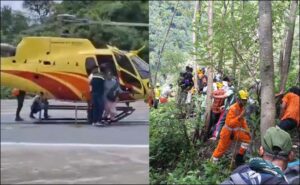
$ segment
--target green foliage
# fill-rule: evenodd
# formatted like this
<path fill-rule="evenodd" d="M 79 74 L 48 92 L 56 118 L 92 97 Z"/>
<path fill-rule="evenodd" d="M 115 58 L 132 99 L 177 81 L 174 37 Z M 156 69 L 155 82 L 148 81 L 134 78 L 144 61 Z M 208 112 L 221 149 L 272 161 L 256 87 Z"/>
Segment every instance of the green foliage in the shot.
<path fill-rule="evenodd" d="M 2 8 L 1 6 L 1 42 L 4 43 L 13 43 L 15 35 L 28 28 L 28 20 L 22 13 L 17 11 L 17 12 L 11 10 L 11 8 L 7 6 L 3 6 Z"/>
<path fill-rule="evenodd" d="M 25 36 L 59 36 L 67 30 L 70 34 L 70 37 L 88 38 L 96 47 L 101 48 L 106 47 L 107 44 L 118 47 L 123 50 L 136 50 L 145 45 L 145 48 L 140 53 L 141 58 L 148 62 L 149 60 L 148 27 L 137 27 L 115 26 L 101 25 L 100 23 L 104 21 L 143 23 L 147 23 L 149 19 L 148 1 L 67 1 L 65 0 L 60 3 L 52 1 L 26 1 L 24 3 L 24 7 L 29 10 L 31 14 L 38 15 L 40 21 L 34 21 L 29 17 L 21 14 L 16 17 L 11 11 L 3 8 L 3 14 L 1 9 L 1 20 L 4 19 L 4 24 L 1 23 L 1 40 L 12 44 L 16 44 Z M 56 16 L 60 14 L 72 14 L 78 19 L 84 19 L 97 22 L 97 24 L 78 25 L 73 23 L 61 23 Z M 28 22 L 33 22 L 34 24 L 29 27 L 22 27 L 21 16 Z M 17 22 L 16 27 L 11 27 L 11 22 L 15 21 Z"/>
<path fill-rule="evenodd" d="M 54 2 L 53 1 L 35 0 L 26 0 L 24 1 L 23 2 L 23 6 L 26 10 L 27 9 L 32 12 L 36 16 L 40 23 L 44 23 L 47 16 L 51 14 L 53 9 Z"/>
<path fill-rule="evenodd" d="M 181 155 L 185 155 L 189 150 L 186 139 L 184 133 L 182 129 L 182 121 L 178 120 L 177 116 L 179 112 L 174 103 L 173 104 L 163 105 L 159 109 L 155 110 L 151 110 L 150 115 L 150 123 L 151 121 L 150 130 L 150 167 L 157 169 L 161 169 L 172 168 L 174 163 L 179 159 Z"/>
<path fill-rule="evenodd" d="M 215 165 L 208 161 L 203 161 L 204 156 L 202 154 L 211 155 L 212 149 L 210 145 L 206 146 L 206 144 L 200 143 L 196 143 L 196 145 L 192 145 L 190 141 L 194 130 L 199 121 L 198 119 L 187 119 L 189 120 L 180 119 L 181 111 L 179 107 L 172 101 L 166 104 L 160 104 L 158 109 L 152 109 L 150 113 L 150 183 L 153 184 L 218 184 L 228 176 L 229 171 L 223 169 L 228 167 L 228 161 L 223 161 L 219 165 Z M 201 154 L 199 157 L 198 150 L 201 150 Z M 188 137 L 185 135 L 187 129 Z"/>
<path fill-rule="evenodd" d="M 3 86 L 1 86 L 1 99 L 4 99 L 13 98 L 12 93 L 11 95 L 12 89 L 11 88 Z"/>
<path fill-rule="evenodd" d="M 192 37 L 191 36 L 192 24 L 192 20 L 193 12 L 189 10 L 191 10 L 193 3 L 192 1 L 180 1 L 177 8 L 167 39 L 166 38 L 165 48 L 161 57 L 161 64 L 158 73 L 158 81 L 163 82 L 163 74 L 167 74 L 170 79 L 167 80 L 175 82 L 175 78 L 174 74 L 179 73 L 179 71 L 183 69 L 183 67 L 190 57 L 189 52 L 191 48 Z M 156 71 L 158 60 L 159 52 L 161 49 L 166 32 L 169 25 L 177 3 L 176 1 L 152 1 L 149 6 L 149 11 L 151 12 L 151 16 L 149 18 L 149 22 L 150 28 L 149 32 L 150 52 L 150 69 L 152 73 L 152 79 Z"/>

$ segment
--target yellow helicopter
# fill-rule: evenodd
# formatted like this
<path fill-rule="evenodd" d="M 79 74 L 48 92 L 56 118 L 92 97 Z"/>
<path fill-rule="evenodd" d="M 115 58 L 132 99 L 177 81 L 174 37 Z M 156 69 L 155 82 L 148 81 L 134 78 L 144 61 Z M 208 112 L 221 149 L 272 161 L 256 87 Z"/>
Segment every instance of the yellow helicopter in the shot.
<path fill-rule="evenodd" d="M 14 56 L 1 57 L 1 85 L 19 89 L 33 93 L 44 92 L 47 98 L 54 99 L 72 101 L 82 101 L 89 102 L 90 96 L 88 80 L 88 76 L 94 67 L 102 68 L 110 70 L 114 76 L 116 76 L 123 90 L 130 90 L 131 93 L 121 93 L 119 96 L 119 102 L 131 102 L 140 99 L 146 99 L 149 92 L 149 77 L 150 79 L 149 65 L 138 56 L 138 52 L 142 49 L 135 51 L 123 51 L 111 46 L 107 46 L 107 48 L 97 49 L 93 45 L 88 39 L 55 37 L 24 37 L 15 49 Z"/>

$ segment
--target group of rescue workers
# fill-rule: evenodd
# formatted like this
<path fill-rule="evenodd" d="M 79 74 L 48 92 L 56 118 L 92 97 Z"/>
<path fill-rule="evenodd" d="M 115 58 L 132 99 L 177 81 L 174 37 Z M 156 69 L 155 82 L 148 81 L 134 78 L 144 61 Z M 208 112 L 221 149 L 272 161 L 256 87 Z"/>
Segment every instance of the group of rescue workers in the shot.
<path fill-rule="evenodd" d="M 243 89 L 236 91 L 234 87 L 233 79 L 218 72 L 213 79 L 213 90 L 212 97 L 213 101 L 212 105 L 208 130 L 209 134 L 207 139 L 218 140 L 218 144 L 212 155 L 211 160 L 214 163 L 218 163 L 219 160 L 230 147 L 232 142 L 241 142 L 240 148 L 235 156 L 235 162 L 236 166 L 242 166 L 234 171 L 232 176 L 223 183 L 228 184 L 250 184 L 254 182 L 258 184 L 275 184 L 279 183 L 288 184 L 287 180 L 283 173 L 286 170 L 288 161 L 291 161 L 293 156 L 292 147 L 292 143 L 290 135 L 286 132 L 299 126 L 300 119 L 299 106 L 300 87 L 293 87 L 285 94 L 282 92 L 278 94 L 283 96 L 280 108 L 280 122 L 276 127 L 272 127 L 268 129 L 262 141 L 262 146 L 258 152 L 264 159 L 258 158 L 251 159 L 249 165 L 241 165 L 245 163 L 244 158 L 245 153 L 251 141 L 251 134 L 248 126 L 249 118 L 251 112 L 258 112 L 258 106 L 255 108 L 255 99 L 249 96 L 248 91 L 252 91 L 254 86 L 245 91 Z M 196 70 L 197 76 L 196 80 L 194 77 L 193 68 L 186 65 L 186 71 L 180 73 L 178 81 L 177 104 L 181 107 L 186 107 L 183 105 L 191 104 L 192 98 L 194 96 L 195 107 L 200 109 L 202 121 L 204 120 L 204 112 L 206 108 L 206 98 L 208 77 L 205 73 L 205 68 Z M 174 95 L 173 90 L 169 88 L 167 93 L 160 93 L 160 87 L 157 83 L 154 92 L 154 103 L 153 107 L 157 108 L 159 103 L 164 103 L 169 101 L 161 98 L 167 98 Z M 299 183 L 299 159 L 293 172 L 289 167 L 289 174 L 298 172 L 290 177 L 296 177 L 298 183 Z M 258 96 L 260 92 L 260 81 L 258 80 L 255 85 Z M 195 83 L 199 89 L 196 89 Z"/>
<path fill-rule="evenodd" d="M 119 93 L 124 91 L 120 87 L 119 83 L 115 76 L 113 76 L 112 72 L 104 68 L 95 67 L 91 72 L 88 78 L 90 87 L 91 99 L 91 109 L 89 109 L 90 120 L 91 120 L 93 126 L 103 126 L 112 122 L 115 122 L 117 114 L 116 109 L 116 103 Z M 30 118 L 35 119 L 34 114 L 44 110 L 44 119 L 49 119 L 48 110 L 49 102 L 43 92 L 41 92 L 34 97 L 31 107 Z M 15 121 L 23 121 L 20 115 L 20 112 L 23 106 L 24 101 L 26 92 L 15 88 L 12 91 L 12 95 L 17 98 L 18 105 L 17 107 Z"/>

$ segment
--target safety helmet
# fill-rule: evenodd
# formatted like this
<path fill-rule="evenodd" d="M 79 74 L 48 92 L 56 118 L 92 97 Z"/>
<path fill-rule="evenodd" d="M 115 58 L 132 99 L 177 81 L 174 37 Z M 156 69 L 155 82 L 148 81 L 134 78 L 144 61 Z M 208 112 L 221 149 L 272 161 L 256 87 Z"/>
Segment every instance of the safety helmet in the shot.
<path fill-rule="evenodd" d="M 159 87 L 160 85 L 160 83 L 156 83 L 156 87 Z"/>
<path fill-rule="evenodd" d="M 217 82 L 216 84 L 218 89 L 222 88 L 223 87 L 223 83 L 221 82 Z"/>
<path fill-rule="evenodd" d="M 238 93 L 238 98 L 242 100 L 247 100 L 249 96 L 248 92 L 245 90 L 240 90 Z"/>

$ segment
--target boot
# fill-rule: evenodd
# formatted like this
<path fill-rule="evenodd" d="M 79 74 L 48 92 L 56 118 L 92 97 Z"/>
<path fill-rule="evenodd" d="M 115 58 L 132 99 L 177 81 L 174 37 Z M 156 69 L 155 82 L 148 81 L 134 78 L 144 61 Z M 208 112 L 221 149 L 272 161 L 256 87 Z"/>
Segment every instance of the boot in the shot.
<path fill-rule="evenodd" d="M 243 158 L 245 156 L 241 154 L 237 154 L 235 158 L 235 163 L 236 167 L 237 167 L 244 164 L 245 162 Z"/>
<path fill-rule="evenodd" d="M 30 114 L 30 118 L 35 119 L 35 118 L 32 112 Z"/>
<path fill-rule="evenodd" d="M 15 119 L 15 121 L 25 121 L 19 116 L 18 115 Z"/>

